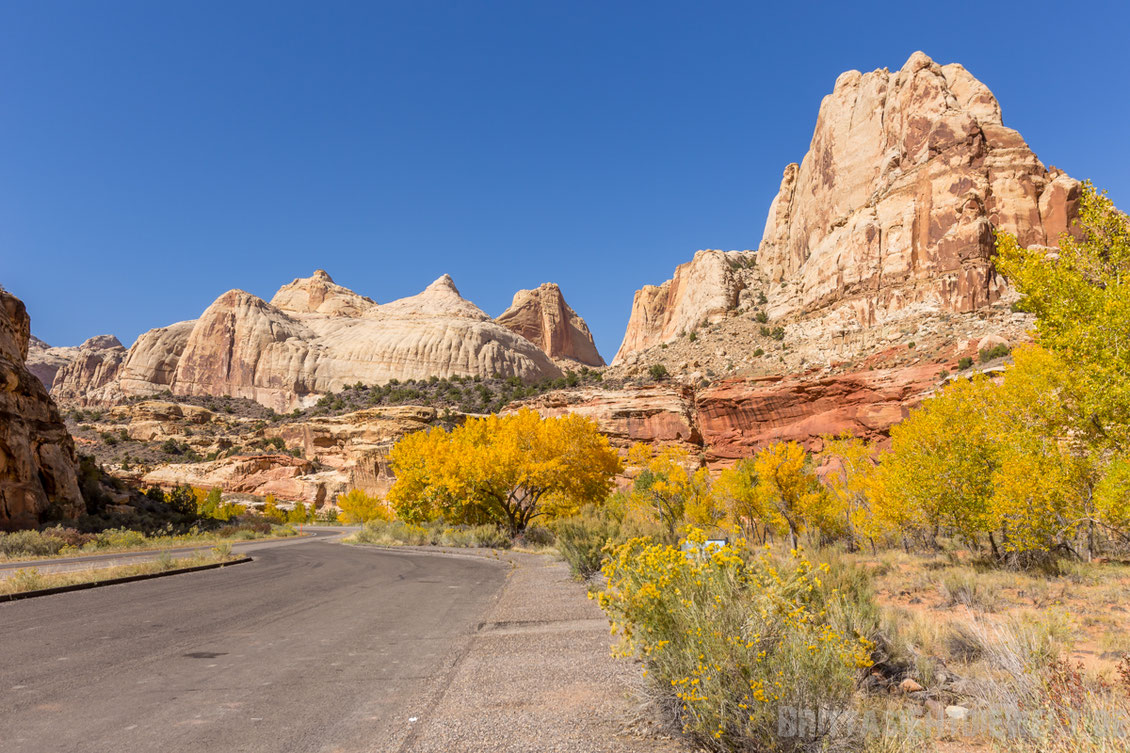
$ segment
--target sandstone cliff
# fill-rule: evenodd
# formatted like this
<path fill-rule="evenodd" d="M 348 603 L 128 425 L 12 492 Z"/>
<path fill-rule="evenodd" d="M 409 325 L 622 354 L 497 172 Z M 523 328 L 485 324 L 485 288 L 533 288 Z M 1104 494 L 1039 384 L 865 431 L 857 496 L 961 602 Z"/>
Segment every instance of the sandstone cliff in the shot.
<path fill-rule="evenodd" d="M 756 281 L 755 256 L 753 252 L 704 250 L 696 253 L 691 261 L 678 266 L 672 279 L 657 286 L 647 285 L 636 292 L 625 336 L 613 363 L 621 362 L 630 353 L 648 348 L 697 330 L 701 325 L 738 307 L 740 295 Z"/>
<path fill-rule="evenodd" d="M 28 353 L 26 361 L 26 368 L 40 380 L 49 391 L 52 386 L 57 372 L 72 361 L 78 354 L 78 346 L 51 346 L 34 336 L 30 336 Z"/>
<path fill-rule="evenodd" d="M 988 89 L 958 64 L 940 66 L 922 53 L 914 53 L 899 72 L 843 73 L 821 106 L 809 151 L 800 164 L 787 166 L 779 192 L 770 209 L 759 253 L 760 267 L 771 281 L 787 283 L 770 289 L 770 316 L 820 313 L 825 322 L 843 327 L 864 327 L 923 313 L 975 311 L 999 298 L 1003 284 L 991 264 L 994 227 L 1017 235 L 1023 244 L 1054 245 L 1075 215 L 1079 183 L 1041 164 L 1017 131 L 1003 126 L 999 104 Z"/>
<path fill-rule="evenodd" d="M 771 204 L 756 259 L 767 318 L 788 329 L 790 338 L 821 349 L 814 357 L 851 358 L 853 346 L 841 346 L 869 329 L 903 326 L 913 329 L 926 318 L 979 311 L 1001 298 L 1005 286 L 991 264 L 994 227 L 1016 234 L 1024 244 L 1053 245 L 1075 217 L 1080 184 L 1057 170 L 1045 168 L 1016 131 L 1002 125 L 1000 107 L 990 91 L 959 64 L 939 65 L 922 53 L 914 53 L 900 71 L 846 72 L 821 104 L 810 148 L 800 164 L 786 166 L 778 195 Z M 710 275 L 695 271 L 703 262 L 699 254 L 664 286 L 639 290 L 616 364 L 624 361 L 629 354 L 675 338 L 695 321 L 683 312 L 717 311 L 734 299 L 735 283 L 718 268 Z"/>
<path fill-rule="evenodd" d="M 118 381 L 120 368 L 128 353 L 117 338 L 111 335 L 104 335 L 88 339 L 77 348 L 70 361 L 57 371 L 51 387 L 51 394 L 55 400 L 72 402 L 80 404 L 103 404 L 115 401 L 121 397 Z"/>
<path fill-rule="evenodd" d="M 49 519 L 77 518 L 85 509 L 77 478 L 74 445 L 45 386 L 25 365 L 29 347 L 30 321 L 23 303 L 0 288 L 0 529 L 28 527 Z"/>
<path fill-rule="evenodd" d="M 494 321 L 529 340 L 540 348 L 552 359 L 559 362 L 573 362 L 586 366 L 603 366 L 605 362 L 598 352 L 587 324 L 566 302 L 558 286 L 553 283 L 545 283 L 533 290 L 521 290 L 516 293 L 510 307 Z"/>
<path fill-rule="evenodd" d="M 55 377 L 60 397 L 83 404 L 106 403 L 124 397 L 153 395 L 166 391 L 176 394 L 245 397 L 285 412 L 312 401 L 315 396 L 353 383 L 380 384 L 390 380 L 458 375 L 481 376 L 515 376 L 527 381 L 561 376 L 561 370 L 538 345 L 494 321 L 460 294 L 449 276 L 443 275 L 419 294 L 380 305 L 333 282 L 326 272 L 318 270 L 311 278 L 298 279 L 280 289 L 269 303 L 245 291 L 231 290 L 216 299 L 198 319 L 147 332 L 126 352 L 111 360 L 107 350 L 99 364 L 79 358 Z"/>
<path fill-rule="evenodd" d="M 847 432 L 871 441 L 883 441 L 893 427 L 936 386 L 937 364 L 929 364 L 808 378 L 803 375 L 754 379 L 730 378 L 700 388 L 671 382 L 617 389 L 587 389 L 571 392 L 555 392 L 510 406 L 509 410 L 527 406 L 546 416 L 574 413 L 594 419 L 613 445 L 623 450 L 637 442 L 681 446 L 714 470 L 730 465 L 738 459 L 752 456 L 759 448 L 776 441 L 798 441 L 812 451 L 821 449 L 824 436 Z"/>

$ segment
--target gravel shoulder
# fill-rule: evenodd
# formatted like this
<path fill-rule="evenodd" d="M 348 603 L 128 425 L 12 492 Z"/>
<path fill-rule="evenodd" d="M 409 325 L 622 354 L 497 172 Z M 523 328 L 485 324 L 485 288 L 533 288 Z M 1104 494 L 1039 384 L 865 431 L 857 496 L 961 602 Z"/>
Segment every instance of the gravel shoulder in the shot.
<path fill-rule="evenodd" d="M 429 702 L 422 710 L 399 750 L 426 753 L 549 752 L 572 753 L 673 753 L 687 750 L 678 741 L 662 735 L 630 689 L 639 671 L 631 661 L 614 659 L 610 652 L 613 640 L 604 613 L 587 597 L 584 585 L 573 580 L 566 565 L 546 555 L 495 552 L 472 555 L 463 550 L 463 556 L 490 556 L 511 564 L 505 586 Z"/>

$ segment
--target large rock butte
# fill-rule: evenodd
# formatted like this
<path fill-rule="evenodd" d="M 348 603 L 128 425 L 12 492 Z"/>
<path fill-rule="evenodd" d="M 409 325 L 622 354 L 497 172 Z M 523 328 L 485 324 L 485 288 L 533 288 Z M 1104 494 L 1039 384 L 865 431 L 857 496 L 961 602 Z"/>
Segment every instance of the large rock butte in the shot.
<path fill-rule="evenodd" d="M 81 404 L 107 404 L 123 397 L 155 395 L 167 390 L 173 394 L 247 397 L 277 410 L 289 410 L 312 401 L 316 395 L 337 390 L 359 381 L 372 384 L 434 376 L 515 376 L 527 381 L 561 376 L 562 371 L 539 345 L 543 343 L 562 358 L 598 359 L 586 326 L 561 298 L 543 297 L 542 308 L 557 307 L 565 325 L 535 342 L 496 321 L 461 296 L 450 277 L 445 274 L 415 296 L 381 304 L 338 285 L 321 269 L 310 278 L 298 279 L 280 289 L 269 303 L 245 291 L 231 290 L 216 299 L 198 319 L 150 331 L 140 336 L 128 352 L 85 352 L 85 343 L 72 362 L 58 369 L 53 388 L 61 399 Z M 520 312 L 506 321 L 522 320 Z"/>
<path fill-rule="evenodd" d="M 991 262 L 994 228 L 1016 234 L 1023 245 L 1054 245 L 1076 216 L 1080 184 L 1058 170 L 1045 168 L 1017 131 L 1003 126 L 999 104 L 987 87 L 958 64 L 939 65 L 919 51 L 899 71 L 845 72 L 821 104 L 810 148 L 800 164 L 787 165 L 778 194 L 771 204 L 756 260 L 770 319 L 795 325 L 802 339 L 831 341 L 865 329 L 938 314 L 974 312 L 996 301 L 1005 289 Z M 639 290 L 616 364 L 633 352 L 672 340 L 702 317 L 722 310 L 741 285 L 722 267 L 719 253 L 700 254 L 664 285 Z"/>
<path fill-rule="evenodd" d="M 30 527 L 47 520 L 75 518 L 86 509 L 77 478 L 74 445 L 53 402 L 41 380 L 24 366 L 29 351 L 30 321 L 25 306 L 21 301 L 0 288 L 0 529 Z"/>
<path fill-rule="evenodd" d="M 515 295 L 511 306 L 494 321 L 531 341 L 557 362 L 568 365 L 569 362 L 586 366 L 600 367 L 605 364 L 596 347 L 587 324 L 565 301 L 558 285 L 551 283 L 544 283 L 534 290 L 519 290 Z"/>

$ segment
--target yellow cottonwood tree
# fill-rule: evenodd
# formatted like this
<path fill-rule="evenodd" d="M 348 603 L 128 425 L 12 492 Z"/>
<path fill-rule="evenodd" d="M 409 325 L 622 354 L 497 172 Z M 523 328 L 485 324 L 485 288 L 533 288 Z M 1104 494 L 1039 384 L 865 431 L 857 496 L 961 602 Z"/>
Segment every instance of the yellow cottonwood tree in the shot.
<path fill-rule="evenodd" d="M 829 501 L 809 463 L 808 454 L 798 442 L 788 441 L 775 443 L 761 450 L 754 458 L 754 468 L 759 480 L 759 486 L 763 489 L 771 516 L 783 522 L 789 533 L 795 549 L 799 543 L 799 536 L 810 524 L 827 531 L 832 524 L 832 517 L 829 513 Z"/>
<path fill-rule="evenodd" d="M 663 527 L 672 543 L 677 539 L 680 526 L 687 523 L 707 527 L 718 524 L 725 513 L 712 504 L 710 494 L 710 480 L 706 469 L 689 470 L 693 461 L 684 449 L 672 445 L 657 449 L 650 444 L 638 443 L 629 448 L 628 463 L 640 469 L 635 480 L 631 497 L 632 502 L 640 512 Z"/>
<path fill-rule="evenodd" d="M 348 493 L 338 496 L 337 503 L 342 511 L 342 521 L 348 524 L 362 524 L 374 520 L 391 520 L 392 516 L 391 508 L 377 496 L 371 496 L 354 487 Z"/>
<path fill-rule="evenodd" d="M 747 540 L 763 544 L 772 530 L 771 516 L 769 512 L 765 489 L 760 485 L 753 458 L 745 458 L 720 473 L 713 486 L 712 493 L 717 505 L 726 511 L 728 519 L 735 528 L 739 529 Z"/>
<path fill-rule="evenodd" d="M 871 518 L 868 514 L 867 491 L 875 466 L 871 450 L 861 439 L 845 433 L 835 437 L 823 437 L 823 448 L 817 457 L 820 461 L 830 466 L 824 477 L 824 482 L 832 501 L 831 508 L 842 513 L 849 551 L 855 551 L 857 535 L 861 534 L 872 538 L 876 532 L 868 526 Z"/>
<path fill-rule="evenodd" d="M 986 377 L 978 376 L 971 380 L 964 379 L 953 382 L 912 412 L 906 420 L 891 429 L 891 449 L 881 455 L 872 488 L 872 513 L 893 529 L 918 533 L 933 542 L 943 526 L 972 546 L 978 546 L 978 536 L 987 533 L 991 528 L 990 501 L 993 495 L 993 477 L 999 466 L 997 448 L 987 419 L 991 412 L 990 395 L 994 385 Z"/>
<path fill-rule="evenodd" d="M 527 408 L 511 414 L 468 418 L 465 423 L 448 432 L 438 428 L 406 436 L 397 442 L 389 455 L 397 479 L 387 497 L 399 516 L 406 520 L 428 520 L 440 517 L 456 522 L 488 519 L 507 527 L 513 535 L 523 531 L 535 517 L 566 514 L 587 503 L 601 503 L 612 488 L 612 480 L 622 467 L 618 456 L 592 420 L 572 414 L 547 419 Z M 543 500 L 552 500 L 552 506 L 543 505 Z"/>
<path fill-rule="evenodd" d="M 1119 447 L 1130 438 L 1130 305 L 1130 220 L 1088 182 L 1080 199 L 1080 216 L 1071 234 L 1064 234 L 1059 240 L 1059 252 L 1049 254 L 1044 247 L 1022 248 L 1013 235 L 998 233 L 996 266 L 1022 294 L 1019 307 L 1036 315 L 1037 344 L 1055 353 L 1071 372 L 1073 391 L 1078 399 L 1073 411 L 1073 432 L 1108 447 Z"/>

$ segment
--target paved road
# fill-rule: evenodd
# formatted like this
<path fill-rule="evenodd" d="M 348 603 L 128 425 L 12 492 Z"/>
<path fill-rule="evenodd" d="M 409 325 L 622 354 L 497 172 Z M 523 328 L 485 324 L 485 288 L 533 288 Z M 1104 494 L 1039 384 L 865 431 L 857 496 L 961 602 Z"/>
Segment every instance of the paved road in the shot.
<path fill-rule="evenodd" d="M 485 558 L 456 558 L 351 547 L 316 538 L 257 548 L 254 562 L 229 568 L 0 604 L 0 751 L 7 753 L 234 751 L 400 751 L 415 718 L 424 722 L 439 689 L 445 684 L 506 577 L 506 567 Z"/>

